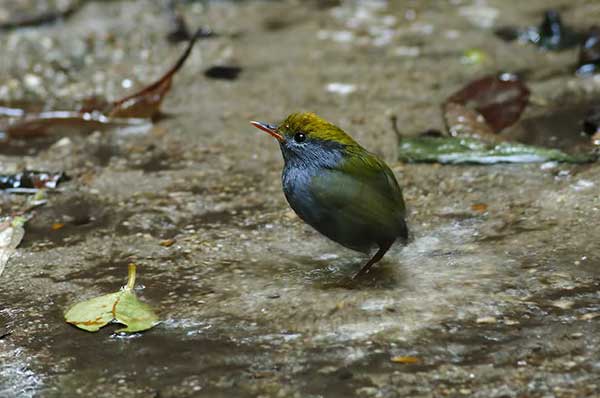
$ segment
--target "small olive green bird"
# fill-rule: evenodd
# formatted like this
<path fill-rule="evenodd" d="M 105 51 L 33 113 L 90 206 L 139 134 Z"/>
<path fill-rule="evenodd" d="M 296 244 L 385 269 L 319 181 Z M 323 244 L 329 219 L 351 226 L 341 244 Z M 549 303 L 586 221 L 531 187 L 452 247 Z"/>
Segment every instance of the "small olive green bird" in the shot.
<path fill-rule="evenodd" d="M 368 273 L 370 268 L 382 258 L 396 240 L 400 239 L 405 243 L 409 235 L 405 219 L 405 206 L 401 189 L 389 167 L 379 158 L 362 147 L 340 128 L 313 113 L 295 113 L 290 115 L 278 126 L 252 120 L 251 124 L 269 134 L 278 140 L 285 162 L 282 175 L 283 191 L 288 202 L 299 217 L 328 238 L 350 249 L 368 253 L 374 248 L 378 248 L 377 252 L 360 270 L 353 278 Z"/>

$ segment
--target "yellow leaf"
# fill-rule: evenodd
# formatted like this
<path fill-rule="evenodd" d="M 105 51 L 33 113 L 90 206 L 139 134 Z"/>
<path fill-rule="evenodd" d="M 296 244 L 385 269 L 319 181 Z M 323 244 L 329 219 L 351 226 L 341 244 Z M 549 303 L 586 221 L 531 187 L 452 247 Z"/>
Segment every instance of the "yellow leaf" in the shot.
<path fill-rule="evenodd" d="M 129 264 L 129 274 L 127 286 L 121 291 L 93 298 L 76 304 L 65 313 L 65 318 L 66 322 L 86 331 L 95 332 L 110 322 L 115 322 L 127 326 L 116 331 L 130 333 L 147 330 L 151 328 L 159 323 L 159 319 L 150 306 L 139 301 L 135 295 L 133 289 L 135 282 L 136 268 L 135 264 Z"/>

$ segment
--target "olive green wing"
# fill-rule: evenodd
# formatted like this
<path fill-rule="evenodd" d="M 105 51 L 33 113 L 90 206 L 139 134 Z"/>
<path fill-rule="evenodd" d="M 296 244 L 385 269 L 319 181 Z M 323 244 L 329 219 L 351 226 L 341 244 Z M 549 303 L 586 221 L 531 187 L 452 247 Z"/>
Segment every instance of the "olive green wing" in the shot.
<path fill-rule="evenodd" d="M 390 232 L 403 228 L 405 208 L 401 190 L 392 172 L 387 165 L 373 155 L 366 153 L 370 156 L 350 156 L 337 167 L 324 170 L 311 179 L 311 193 L 321 207 L 325 209 L 341 223 L 349 225 L 361 225 L 368 224 L 384 228 Z"/>
<path fill-rule="evenodd" d="M 404 215 L 405 211 L 405 205 L 401 189 L 393 173 L 386 163 L 374 155 L 361 148 L 355 148 L 336 169 L 336 170 L 350 175 L 361 181 L 375 191 L 394 204 L 395 208 Z"/>

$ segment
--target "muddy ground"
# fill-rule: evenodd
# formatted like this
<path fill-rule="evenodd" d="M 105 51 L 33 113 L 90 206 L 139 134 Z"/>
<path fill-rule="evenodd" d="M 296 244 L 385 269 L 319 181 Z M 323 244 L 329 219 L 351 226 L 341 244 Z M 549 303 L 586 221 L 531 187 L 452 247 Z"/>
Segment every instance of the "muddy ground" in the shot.
<path fill-rule="evenodd" d="M 388 119 L 395 114 L 402 134 L 411 135 L 430 128 L 443 128 L 439 106 L 446 96 L 475 77 L 502 70 L 524 72 L 532 92 L 531 115 L 548 113 L 547 103 L 593 97 L 600 89 L 600 80 L 572 76 L 577 49 L 552 54 L 524 44 L 502 42 L 491 33 L 494 26 L 538 24 L 542 10 L 555 6 L 572 26 L 590 26 L 600 19 L 600 3 L 593 1 L 356 1 L 333 7 L 326 1 L 189 1 L 177 6 L 192 26 L 208 26 L 219 35 L 199 42 L 163 104 L 166 117 L 145 130 L 118 129 L 86 135 L 60 132 L 46 140 L 13 142 L 0 148 L 1 171 L 23 169 L 65 170 L 71 177 L 26 226 L 26 236 L 0 280 L 0 397 L 99 397 L 394 397 L 398 396 L 551 397 L 600 396 L 600 166 L 557 164 L 439 166 L 432 164 L 404 164 L 394 160 L 397 140 Z M 68 109 L 91 93 L 115 99 L 159 76 L 180 54 L 185 44 L 169 44 L 165 39 L 170 27 L 165 1 L 68 2 L 81 6 L 61 22 L 0 32 L 0 100 L 6 103 L 42 103 L 50 109 Z M 349 284 L 348 280 L 366 258 L 330 242 L 302 223 L 290 210 L 280 188 L 281 156 L 275 142 L 248 124 L 252 119 L 274 122 L 299 109 L 314 111 L 339 125 L 389 162 L 404 189 L 413 239 L 406 247 L 396 246 L 365 280 Z M 138 294 L 158 311 L 163 322 L 148 332 L 127 336 L 115 335 L 112 325 L 92 335 L 65 324 L 62 312 L 78 300 L 114 291 L 124 284 L 129 262 L 138 264 Z M 209 79 L 202 72 L 212 65 L 236 65 L 243 69 L 236 80 Z M 2 213 L 23 205 L 24 196 L 0 194 Z M 478 47 L 487 55 L 483 63 L 465 64 L 464 51 Z M 10 2 L 4 2 L 2 19 L 10 17 Z M 399 363 L 390 360 L 399 356 L 415 358 Z M 176 240 L 170 247 L 160 245 L 166 239 Z"/>

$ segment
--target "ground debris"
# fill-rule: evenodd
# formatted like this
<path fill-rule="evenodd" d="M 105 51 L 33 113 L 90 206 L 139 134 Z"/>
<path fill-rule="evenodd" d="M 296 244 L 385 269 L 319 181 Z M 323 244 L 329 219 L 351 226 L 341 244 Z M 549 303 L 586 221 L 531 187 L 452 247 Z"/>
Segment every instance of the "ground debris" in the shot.
<path fill-rule="evenodd" d="M 588 32 L 581 46 L 578 62 L 576 68 L 576 73 L 579 75 L 589 75 L 598 72 L 598 68 L 600 68 L 600 27 L 594 26 Z"/>
<path fill-rule="evenodd" d="M 83 100 L 77 110 L 71 111 L 47 111 L 36 113 L 29 112 L 25 109 L 4 107 L 0 107 L 0 139 L 41 137 L 53 134 L 65 135 L 65 130 L 74 130 L 79 133 L 89 133 L 96 130 L 103 130 L 116 127 L 139 126 L 146 126 L 153 119 L 160 115 L 160 105 L 171 88 L 173 76 L 181 69 L 190 54 L 199 35 L 194 34 L 191 38 L 188 45 L 181 56 L 167 72 L 154 82 L 131 94 L 111 102 L 99 97 L 93 97 Z"/>
<path fill-rule="evenodd" d="M 136 271 L 136 264 L 129 264 L 128 284 L 118 292 L 97 297 L 78 303 L 71 307 L 65 314 L 65 321 L 81 329 L 91 332 L 96 332 L 102 327 L 111 322 L 119 323 L 127 326 L 116 331 L 117 332 L 131 333 L 148 330 L 159 323 L 159 319 L 150 306 L 139 301 L 133 291 L 135 285 Z"/>
<path fill-rule="evenodd" d="M 194 37 L 199 38 L 209 38 L 217 36 L 210 28 L 199 28 L 194 35 L 190 30 L 184 16 L 177 8 L 177 1 L 172 0 L 168 2 L 167 9 L 169 20 L 169 30 L 166 36 L 167 41 L 171 43 L 177 43 L 190 40 Z"/>
<path fill-rule="evenodd" d="M 495 31 L 496 35 L 504 40 L 509 41 L 518 40 L 522 42 L 528 42 L 536 45 L 542 49 L 556 51 L 562 50 L 574 47 L 578 45 L 582 38 L 582 33 L 571 28 L 563 24 L 561 17 L 558 11 L 554 10 L 547 10 L 540 25 L 536 27 L 519 28 L 510 26 L 501 27 Z"/>
<path fill-rule="evenodd" d="M 390 359 L 391 362 L 402 364 L 414 364 L 419 363 L 422 361 L 418 358 L 413 356 L 395 356 Z"/>
<path fill-rule="evenodd" d="M 402 139 L 398 149 L 398 156 L 399 160 L 410 162 L 436 162 L 444 164 L 486 164 L 509 163 L 528 163 L 554 161 L 572 163 L 581 163 L 593 161 L 597 158 L 594 154 L 571 155 L 556 149 L 544 148 L 512 142 L 502 142 L 498 144 L 489 144 L 473 138 L 447 137 L 415 137 Z"/>
<path fill-rule="evenodd" d="M 176 243 L 176 240 L 174 239 L 164 239 L 159 242 L 160 245 L 164 247 L 169 247 Z"/>
<path fill-rule="evenodd" d="M 30 193 L 35 192 L 41 189 L 56 189 L 59 183 L 67 180 L 70 178 L 63 172 L 50 172 L 30 170 L 26 170 L 20 173 L 5 175 L 0 175 L 0 190 L 16 193 Z"/>
<path fill-rule="evenodd" d="M 552 161 L 572 163 L 580 163 L 596 161 L 597 155 L 590 141 L 595 141 L 594 137 L 583 145 L 578 146 L 577 134 L 578 126 L 570 126 L 568 141 L 576 149 L 565 153 L 561 149 L 545 147 L 537 140 L 529 144 L 527 135 L 518 140 L 513 136 L 498 133 L 517 122 L 528 104 L 530 92 L 528 88 L 515 74 L 502 73 L 495 76 L 487 76 L 473 81 L 448 97 L 442 108 L 448 134 L 431 134 L 432 129 L 415 137 L 403 137 L 398 131 L 393 118 L 393 127 L 399 139 L 398 159 L 403 161 L 412 162 L 436 162 L 446 164 L 465 164 L 527 163 Z M 522 121 L 511 129 L 516 131 L 523 130 L 527 133 L 534 129 L 526 127 L 537 119 L 531 118 Z M 549 138 L 544 141 L 553 141 L 555 132 L 544 128 L 543 135 Z M 559 129 L 555 123 L 550 129 Z"/>
<path fill-rule="evenodd" d="M 13 217 L 0 221 L 0 276 L 1 276 L 9 259 L 20 243 L 24 235 L 24 230 L 23 226 L 26 220 L 24 217 L 16 216 L 18 217 Z"/>
<path fill-rule="evenodd" d="M 495 76 L 488 76 L 472 81 L 461 89 L 449 96 L 444 105 L 444 115 L 447 127 L 452 136 L 477 136 L 482 139 L 498 140 L 490 137 L 491 132 L 497 133 L 516 122 L 528 104 L 530 91 L 520 78 L 513 74 L 507 73 L 502 73 Z M 456 131 L 458 124 L 466 124 L 468 131 Z M 455 109 L 457 105 L 463 106 L 463 116 Z M 469 121 L 476 119 L 470 122 L 473 126 L 469 126 Z"/>

